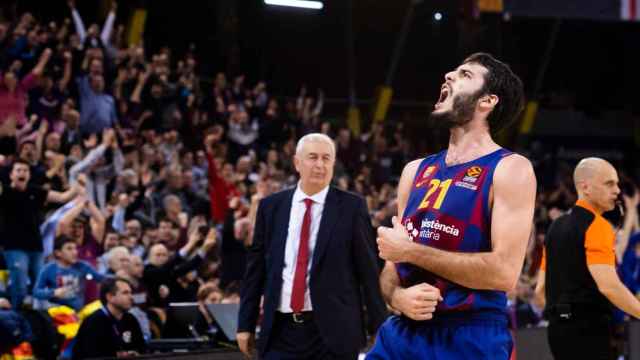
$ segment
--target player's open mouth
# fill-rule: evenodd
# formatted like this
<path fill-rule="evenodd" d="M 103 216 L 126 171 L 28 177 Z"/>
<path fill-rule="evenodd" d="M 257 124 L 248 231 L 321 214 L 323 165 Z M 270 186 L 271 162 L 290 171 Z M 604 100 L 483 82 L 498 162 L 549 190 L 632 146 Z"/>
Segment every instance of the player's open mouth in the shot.
<path fill-rule="evenodd" d="M 448 97 L 450 92 L 448 86 L 444 85 L 443 86 L 441 90 L 440 96 L 435 106 L 436 109 L 440 107 Z"/>

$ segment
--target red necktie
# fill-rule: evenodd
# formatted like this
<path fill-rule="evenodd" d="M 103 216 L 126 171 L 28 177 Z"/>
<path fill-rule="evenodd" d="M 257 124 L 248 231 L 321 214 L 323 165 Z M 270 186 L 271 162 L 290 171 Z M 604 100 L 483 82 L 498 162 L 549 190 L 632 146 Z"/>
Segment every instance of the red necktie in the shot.
<path fill-rule="evenodd" d="M 290 305 L 294 313 L 299 313 L 302 311 L 304 304 L 304 297 L 306 289 L 306 280 L 309 252 L 309 242 L 311 219 L 311 207 L 314 201 L 308 198 L 304 200 L 306 206 L 306 210 L 304 216 L 300 236 L 300 240 L 292 289 Z"/>

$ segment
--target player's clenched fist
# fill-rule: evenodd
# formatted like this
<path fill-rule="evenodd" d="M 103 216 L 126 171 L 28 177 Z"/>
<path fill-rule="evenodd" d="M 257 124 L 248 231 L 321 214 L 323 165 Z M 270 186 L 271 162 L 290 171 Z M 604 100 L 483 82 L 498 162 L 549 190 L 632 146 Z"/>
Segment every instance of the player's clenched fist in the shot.
<path fill-rule="evenodd" d="M 391 306 L 406 316 L 414 320 L 427 320 L 432 319 L 438 302 L 443 300 L 439 289 L 431 285 L 425 283 L 421 283 L 408 288 L 397 288 L 393 293 L 391 299 Z"/>

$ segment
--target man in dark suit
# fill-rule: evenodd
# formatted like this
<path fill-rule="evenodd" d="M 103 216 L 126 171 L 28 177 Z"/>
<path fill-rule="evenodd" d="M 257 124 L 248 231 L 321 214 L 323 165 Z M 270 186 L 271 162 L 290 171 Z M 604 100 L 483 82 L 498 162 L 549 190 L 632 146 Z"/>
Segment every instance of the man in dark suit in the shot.
<path fill-rule="evenodd" d="M 335 144 L 324 134 L 309 134 L 299 140 L 294 160 L 300 179 L 297 187 L 271 195 L 259 202 L 253 242 L 248 254 L 247 269 L 242 289 L 237 338 L 241 350 L 249 357 L 253 352 L 254 334 L 259 315 L 261 296 L 264 295 L 263 314 L 258 348 L 261 359 L 355 359 L 366 340 L 363 307 L 366 303 L 368 327 L 372 335 L 387 315 L 378 280 L 379 268 L 375 251 L 374 235 L 365 201 L 361 197 L 330 187 L 335 161 Z"/>

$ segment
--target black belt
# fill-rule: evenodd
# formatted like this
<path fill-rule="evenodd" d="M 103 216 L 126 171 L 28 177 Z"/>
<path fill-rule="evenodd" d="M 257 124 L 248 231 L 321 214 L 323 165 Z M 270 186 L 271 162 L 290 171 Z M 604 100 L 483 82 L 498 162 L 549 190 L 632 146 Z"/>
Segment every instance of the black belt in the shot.
<path fill-rule="evenodd" d="M 277 316 L 283 320 L 291 322 L 300 324 L 309 322 L 313 320 L 313 312 L 311 311 L 306 311 L 308 312 L 292 313 L 287 313 L 277 312 Z"/>

